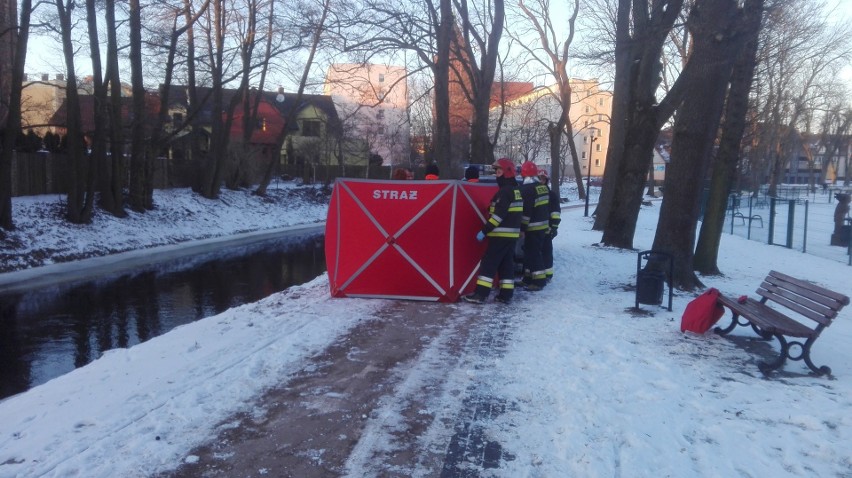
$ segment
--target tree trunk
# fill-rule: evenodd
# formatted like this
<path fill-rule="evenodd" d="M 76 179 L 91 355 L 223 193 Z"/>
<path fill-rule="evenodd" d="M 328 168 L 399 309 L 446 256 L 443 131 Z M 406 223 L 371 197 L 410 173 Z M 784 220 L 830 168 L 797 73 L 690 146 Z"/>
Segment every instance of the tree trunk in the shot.
<path fill-rule="evenodd" d="M 122 89 L 120 78 L 114 2 L 105 2 L 107 33 L 107 71 L 106 75 L 110 90 L 109 132 L 111 157 L 105 162 L 103 174 L 106 184 L 101 191 L 102 199 L 108 195 L 107 201 L 113 206 L 108 210 L 117 217 L 126 217 L 123 201 L 123 191 L 125 183 L 124 148 L 124 139 L 122 109 Z"/>
<path fill-rule="evenodd" d="M 469 31 L 473 29 L 466 6 L 467 2 L 461 2 L 465 7 L 463 11 L 463 18 L 466 44 L 467 58 L 471 64 L 466 70 L 471 73 L 474 94 L 472 100 L 474 109 L 471 127 L 471 162 L 478 164 L 492 164 L 494 160 L 494 147 L 489 134 L 489 117 L 492 87 L 494 81 L 499 53 L 499 45 L 503 31 L 505 15 L 503 0 L 494 0 L 491 4 L 493 8 L 493 16 L 490 22 L 491 28 L 485 44 L 480 46 L 484 51 L 479 52 L 481 60 L 479 65 L 473 60 L 474 56 Z"/>
<path fill-rule="evenodd" d="M 627 117 L 628 105 L 631 101 L 630 78 L 631 65 L 635 58 L 633 42 L 630 36 L 630 22 L 631 0 L 619 0 L 616 23 L 615 70 L 609 140 L 601 191 L 595 213 L 594 230 L 603 231 L 606 226 L 615 193 L 617 179 L 623 159 L 627 126 Z"/>
<path fill-rule="evenodd" d="M 67 151 L 69 162 L 68 187 L 66 217 L 68 221 L 78 224 L 89 222 L 91 215 L 91 210 L 86 210 L 85 205 L 87 204 L 85 186 L 86 163 L 85 158 L 85 147 L 81 126 L 80 105 L 74 59 L 75 55 L 75 47 L 72 36 L 71 8 L 64 4 L 63 0 L 55 0 L 60 26 L 66 70 L 67 85 L 66 92 L 66 131 Z"/>
<path fill-rule="evenodd" d="M 21 129 L 21 91 L 24 75 L 32 4 L 31 0 L 21 0 L 20 19 L 17 32 L 9 32 L 14 38 L 14 54 L 8 111 L 0 145 L 0 228 L 7 230 L 14 230 L 14 225 L 11 197 L 12 191 L 11 166 L 14 142 Z"/>
<path fill-rule="evenodd" d="M 693 34 L 694 46 L 685 75 L 689 74 L 686 89 L 694 93 L 685 96 L 674 125 L 671 160 L 665 178 L 665 193 L 652 249 L 671 254 L 674 264 L 673 284 L 687 291 L 701 285 L 693 270 L 693 256 L 697 222 L 704 179 L 713 151 L 734 59 L 742 44 L 739 26 L 741 19 L 736 0 L 699 0 L 693 7 L 688 20 L 688 25 Z"/>
<path fill-rule="evenodd" d="M 88 28 L 90 55 L 92 68 L 94 112 L 94 131 L 92 137 L 91 152 L 89 158 L 89 167 L 95 169 L 88 174 L 97 179 L 97 186 L 100 193 L 100 203 L 102 208 L 112 214 L 115 209 L 116 205 L 109 186 L 109 179 L 104 177 L 105 171 L 104 165 L 107 160 L 106 152 L 108 108 L 107 86 L 103 80 L 103 68 L 102 68 L 97 14 L 94 0 L 86 0 L 86 20 Z"/>
<path fill-rule="evenodd" d="M 225 122 L 221 114 L 213 114 L 211 119 L 212 125 L 210 146 L 204 174 L 205 180 L 201 194 L 208 199 L 217 199 L 220 191 L 229 138 L 230 131 L 225 129 Z M 223 111 L 224 41 L 224 30 L 225 16 L 223 0 L 213 0 L 214 9 L 213 27 L 208 33 L 209 57 L 212 80 L 211 94 L 212 98 L 212 111 L 218 113 Z"/>
<path fill-rule="evenodd" d="M 129 20 L 130 26 L 130 53 L 133 120 L 131 130 L 131 146 L 129 200 L 130 207 L 135 211 L 143 213 L 146 209 L 146 176 L 148 172 L 145 142 L 146 130 L 145 91 L 143 81 L 142 58 L 141 21 L 141 8 L 139 0 L 130 0 L 129 4 L 130 8 Z"/>
<path fill-rule="evenodd" d="M 311 46 L 301 77 L 296 97 L 288 109 L 284 122 L 284 128 L 276 143 L 276 154 L 266 170 L 263 179 L 254 194 L 264 196 L 271 180 L 273 171 L 280 160 L 280 152 L 283 146 L 288 140 L 290 126 L 295 120 L 302 97 L 308 81 L 309 73 L 313 65 L 319 44 L 322 39 L 326 22 L 331 6 L 329 0 L 323 1 L 323 11 L 318 24 L 313 34 Z M 288 152 L 288 162 L 293 156 Z M 292 143 L 287 143 L 290 148 Z M 369 151 L 367 157 L 369 163 Z"/>
<path fill-rule="evenodd" d="M 718 262 L 718 253 L 725 220 L 728 195 L 736 174 L 749 104 L 749 94 L 754 77 L 758 44 L 764 0 L 748 0 L 744 8 L 745 46 L 741 51 L 733 68 L 721 138 L 714 166 L 709 195 L 700 229 L 693 265 L 695 271 L 707 275 L 719 274 Z"/>
<path fill-rule="evenodd" d="M 638 114 L 632 120 L 632 125 L 625 138 L 625 154 L 618 172 L 613 194 L 610 199 L 609 212 L 609 218 L 606 223 L 602 238 L 603 243 L 612 246 L 629 249 L 633 249 L 633 238 L 644 189 L 647 172 L 652 159 L 653 150 L 659 130 L 656 118 L 652 115 L 646 114 Z M 646 104 L 644 108 L 650 108 L 651 104 Z M 641 107 L 634 110 L 640 111 Z"/>
<path fill-rule="evenodd" d="M 655 197 L 655 174 L 653 160 L 652 156 L 652 162 L 649 168 L 648 175 L 648 185 L 647 196 L 651 197 Z"/>
<path fill-rule="evenodd" d="M 451 160 L 450 149 L 450 117 L 449 110 L 450 106 L 449 91 L 449 69 L 450 47 L 454 19 L 453 17 L 451 0 L 440 0 L 439 9 L 440 23 L 437 27 L 437 34 L 436 38 L 437 52 L 435 62 L 432 67 L 434 75 L 435 106 L 434 113 L 435 120 L 433 138 L 431 147 L 433 160 L 448 172 Z"/>
<path fill-rule="evenodd" d="M 659 130 L 670 117 L 683 96 L 683 84 L 680 78 L 659 103 L 655 97 L 661 80 L 661 65 L 660 60 L 663 44 L 682 8 L 683 0 L 653 3 L 651 14 L 642 8 L 634 9 L 632 13 L 634 27 L 629 41 L 630 49 L 617 63 L 622 63 L 621 74 L 630 78 L 622 93 L 627 98 L 614 98 L 614 109 L 624 100 L 627 108 L 624 112 L 626 124 L 623 132 L 613 123 L 615 131 L 610 140 L 612 146 L 615 137 L 624 134 L 623 150 L 613 169 L 608 164 L 603 187 L 612 189 L 603 198 L 607 219 L 600 220 L 603 227 L 603 242 L 608 245 L 631 249 L 647 175 L 652 161 L 654 147 Z M 619 28 L 623 27 L 621 4 L 618 12 Z M 603 213 L 599 205 L 598 215 Z M 619 38 L 625 36 L 619 32 Z"/>
<path fill-rule="evenodd" d="M 574 134 L 573 127 L 569 120 L 566 124 L 565 131 L 567 135 L 568 148 L 574 179 L 578 189 L 579 195 L 579 199 L 584 200 L 586 196 L 587 192 L 583 182 L 581 167 L 579 159 L 579 155 L 574 140 Z"/>
<path fill-rule="evenodd" d="M 187 135 L 190 147 L 190 160 L 199 172 L 193 182 L 192 189 L 199 194 L 203 194 L 204 175 L 202 171 L 207 164 L 207 158 L 203 156 L 200 146 L 201 130 L 197 113 L 201 109 L 196 86 L 195 55 L 195 31 L 192 19 L 193 15 L 192 0 L 184 0 L 184 14 L 188 28 L 187 33 L 187 92 L 189 133 Z M 209 1 L 205 3 L 205 8 L 209 5 Z"/>

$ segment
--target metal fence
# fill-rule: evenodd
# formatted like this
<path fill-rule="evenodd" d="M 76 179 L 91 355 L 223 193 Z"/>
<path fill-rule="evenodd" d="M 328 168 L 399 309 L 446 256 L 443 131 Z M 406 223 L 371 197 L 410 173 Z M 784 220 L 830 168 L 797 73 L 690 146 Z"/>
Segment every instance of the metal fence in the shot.
<path fill-rule="evenodd" d="M 809 189 L 805 187 L 784 187 L 777 190 L 776 195 L 770 196 L 763 190 L 757 194 L 751 195 L 732 194 L 729 198 L 724 232 L 734 234 L 772 246 L 780 246 L 852 265 L 852 243 L 849 239 L 849 232 L 852 228 L 852 220 L 847 216 L 844 225 L 845 245 L 831 245 L 832 235 L 835 231 L 835 211 L 837 204 L 834 194 L 852 192 L 852 189 L 836 188 Z"/>

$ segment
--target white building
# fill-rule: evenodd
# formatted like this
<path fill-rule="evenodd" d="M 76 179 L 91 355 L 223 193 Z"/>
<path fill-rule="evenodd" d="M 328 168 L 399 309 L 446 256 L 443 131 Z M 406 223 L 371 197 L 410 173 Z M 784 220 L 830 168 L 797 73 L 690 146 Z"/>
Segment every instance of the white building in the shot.
<path fill-rule="evenodd" d="M 381 156 L 383 165 L 390 166 L 401 164 L 408 164 L 410 154 L 410 124 L 408 118 L 408 100 L 407 73 L 404 67 L 372 64 L 333 64 L 328 70 L 323 93 L 332 97 L 343 125 L 345 139 L 349 140 L 349 144 L 358 144 L 369 153 Z"/>
<path fill-rule="evenodd" d="M 536 88 L 527 94 L 514 97 L 503 104 L 504 111 L 501 135 L 495 147 L 495 155 L 509 157 L 517 161 L 530 160 L 541 166 L 550 167 L 550 158 L 548 126 L 557 120 L 561 111 L 558 100 L 557 86 Z M 572 103 L 569 114 L 574 133 L 573 139 L 583 175 L 587 175 L 591 166 L 591 176 L 601 177 L 604 171 L 610 130 L 610 117 L 612 109 L 612 93 L 601 89 L 597 80 L 571 79 Z M 573 176 L 567 142 L 563 141 L 563 150 L 561 154 L 565 175 Z M 500 117 L 500 105 L 492 106 L 491 121 Z"/>

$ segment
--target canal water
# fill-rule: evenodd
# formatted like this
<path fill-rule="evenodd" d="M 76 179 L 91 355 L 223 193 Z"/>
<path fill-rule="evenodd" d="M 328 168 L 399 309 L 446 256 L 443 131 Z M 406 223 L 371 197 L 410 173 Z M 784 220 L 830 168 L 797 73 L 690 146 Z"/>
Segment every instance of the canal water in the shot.
<path fill-rule="evenodd" d="M 325 271 L 323 235 L 315 235 L 266 241 L 217 251 L 156 266 L 100 280 L 0 297 L 0 399 L 22 392 L 91 362 L 109 349 L 130 347 L 167 332 L 180 325 L 214 315 L 235 306 L 259 300 L 274 293 L 311 280 Z"/>

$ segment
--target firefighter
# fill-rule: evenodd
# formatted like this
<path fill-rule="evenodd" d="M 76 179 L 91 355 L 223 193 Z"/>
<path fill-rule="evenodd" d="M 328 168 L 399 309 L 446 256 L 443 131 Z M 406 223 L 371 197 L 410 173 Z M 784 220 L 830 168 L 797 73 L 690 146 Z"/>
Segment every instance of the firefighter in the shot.
<path fill-rule="evenodd" d="M 543 248 L 549 226 L 550 209 L 549 204 L 549 190 L 547 186 L 539 182 L 538 173 L 538 168 L 532 161 L 525 161 L 521 167 L 523 182 L 520 189 L 523 200 L 523 213 L 521 229 L 523 233 L 524 275 L 522 283 L 525 288 L 530 291 L 540 291 L 546 284 L 546 274 L 543 256 Z"/>
<path fill-rule="evenodd" d="M 439 169 L 436 163 L 431 163 L 426 167 L 424 180 L 439 180 Z"/>
<path fill-rule="evenodd" d="M 561 203 L 557 193 L 549 188 L 549 228 L 544 241 L 542 252 L 547 282 L 551 282 L 553 275 L 553 247 L 552 240 L 556 237 L 561 218 Z M 549 177 L 548 172 L 544 169 L 539 169 L 538 172 L 539 181 L 545 185 L 549 185 Z"/>
<path fill-rule="evenodd" d="M 514 249 L 520 234 L 523 206 L 522 197 L 515 178 L 515 165 L 509 158 L 500 158 L 493 165 L 499 188 L 492 199 L 489 209 L 489 218 L 477 234 L 477 240 L 481 241 L 488 237 L 488 245 L 481 261 L 474 294 L 461 297 L 467 302 L 480 303 L 485 301 L 494 285 L 495 277 L 499 277 L 499 291 L 494 300 L 508 304 L 514 295 Z"/>

